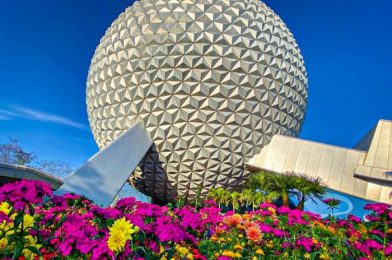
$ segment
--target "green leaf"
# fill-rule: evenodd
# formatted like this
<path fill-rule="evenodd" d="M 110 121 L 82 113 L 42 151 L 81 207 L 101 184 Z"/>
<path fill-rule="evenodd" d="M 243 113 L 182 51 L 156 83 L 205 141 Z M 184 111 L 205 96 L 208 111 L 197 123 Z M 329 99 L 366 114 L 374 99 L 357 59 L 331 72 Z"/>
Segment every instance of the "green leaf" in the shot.
<path fill-rule="evenodd" d="M 15 218 L 14 222 L 14 226 L 16 227 L 20 227 L 19 226 L 22 222 L 23 221 L 23 217 L 24 213 L 18 213 Z"/>
<path fill-rule="evenodd" d="M 17 242 L 14 250 L 14 254 L 12 258 L 15 259 L 19 258 L 20 254 L 21 255 L 24 248 L 24 244 L 19 242 Z"/>
<path fill-rule="evenodd" d="M 42 256 L 42 254 L 36 247 L 32 246 L 27 246 L 26 249 L 27 249 L 33 253 L 39 256 Z"/>

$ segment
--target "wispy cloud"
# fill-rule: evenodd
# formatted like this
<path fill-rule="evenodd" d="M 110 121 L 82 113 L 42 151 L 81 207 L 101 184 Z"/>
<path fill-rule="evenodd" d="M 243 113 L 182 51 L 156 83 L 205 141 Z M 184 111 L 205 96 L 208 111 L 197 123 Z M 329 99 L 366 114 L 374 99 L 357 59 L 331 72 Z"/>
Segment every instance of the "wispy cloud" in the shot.
<path fill-rule="evenodd" d="M 0 120 L 10 120 L 10 118 L 4 115 L 1 115 L 0 113 Z"/>
<path fill-rule="evenodd" d="M 35 121 L 47 122 L 71 127 L 81 129 L 86 129 L 85 125 L 81 123 L 65 117 L 54 114 L 49 113 L 36 110 L 24 107 L 18 106 L 13 106 L 11 110 L 0 109 L 0 120 L 8 120 L 16 118 L 22 118 Z"/>

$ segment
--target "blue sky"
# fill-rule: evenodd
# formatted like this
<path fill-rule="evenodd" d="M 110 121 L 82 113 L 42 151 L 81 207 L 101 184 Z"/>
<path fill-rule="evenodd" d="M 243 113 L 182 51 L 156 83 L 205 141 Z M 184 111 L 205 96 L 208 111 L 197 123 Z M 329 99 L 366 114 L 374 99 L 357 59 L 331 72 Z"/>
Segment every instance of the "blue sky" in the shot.
<path fill-rule="evenodd" d="M 7 137 L 16 137 L 27 150 L 35 151 L 42 159 L 60 159 L 75 165 L 82 163 L 98 150 L 89 128 L 85 104 L 85 85 L 89 64 L 97 44 L 110 24 L 132 1 L 118 0 L 69 0 L 65 1 L 39 0 L 0 1 L 0 143 L 6 141 Z M 352 147 L 379 118 L 392 119 L 392 93 L 390 75 L 392 55 L 392 17 L 390 13 L 392 1 L 348 0 L 331 0 L 327 1 L 313 0 L 268 0 L 264 1 L 284 20 L 296 38 L 304 57 L 309 78 L 309 97 L 308 108 L 301 137 L 307 139 L 348 147 Z"/>

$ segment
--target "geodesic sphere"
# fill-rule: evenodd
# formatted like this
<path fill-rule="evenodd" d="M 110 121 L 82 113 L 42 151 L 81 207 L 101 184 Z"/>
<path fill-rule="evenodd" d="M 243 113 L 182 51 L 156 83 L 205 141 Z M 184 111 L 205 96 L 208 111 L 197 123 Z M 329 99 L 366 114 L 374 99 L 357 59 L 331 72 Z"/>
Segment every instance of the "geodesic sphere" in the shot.
<path fill-rule="evenodd" d="M 119 136 L 137 121 L 142 122 L 154 141 L 154 145 L 131 177 L 131 181 L 139 190 L 160 200 L 167 200 L 176 195 L 194 196 L 199 191 L 205 194 L 212 187 L 239 188 L 250 174 L 244 168 L 244 162 L 261 150 L 275 134 L 295 136 L 299 133 L 307 103 L 307 78 L 303 60 L 293 36 L 280 18 L 263 3 L 257 0 L 138 0 L 117 18 L 106 32 L 96 50 L 90 66 L 87 83 L 87 110 L 94 138 L 101 149 Z"/>

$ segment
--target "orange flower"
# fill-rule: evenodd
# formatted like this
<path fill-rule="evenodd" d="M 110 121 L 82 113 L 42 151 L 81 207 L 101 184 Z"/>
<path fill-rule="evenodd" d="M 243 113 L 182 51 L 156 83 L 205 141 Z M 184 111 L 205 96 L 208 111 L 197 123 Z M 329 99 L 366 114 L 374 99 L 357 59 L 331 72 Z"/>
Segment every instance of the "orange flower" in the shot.
<path fill-rule="evenodd" d="M 246 228 L 254 227 L 258 228 L 258 225 L 254 222 L 245 222 L 244 224 Z"/>
<path fill-rule="evenodd" d="M 268 207 L 268 211 L 272 213 L 273 214 L 277 213 L 276 212 L 276 210 L 274 208 L 270 207 Z"/>
<path fill-rule="evenodd" d="M 243 216 L 242 216 L 244 220 L 248 221 L 249 219 L 250 221 L 250 215 L 248 214 L 243 214 Z"/>
<path fill-rule="evenodd" d="M 262 237 L 262 234 L 260 230 L 257 226 L 252 226 L 248 228 L 247 227 L 246 234 L 247 238 L 252 241 L 255 242 L 260 241 Z"/>
<path fill-rule="evenodd" d="M 224 229 L 219 227 L 215 227 L 215 233 L 219 235 L 224 233 Z"/>
<path fill-rule="evenodd" d="M 244 225 L 240 224 L 238 224 L 237 227 L 239 230 L 245 230 L 246 228 Z"/>
<path fill-rule="evenodd" d="M 333 234 L 337 233 L 336 232 L 335 228 L 333 227 L 328 227 L 329 231 Z"/>
<path fill-rule="evenodd" d="M 229 216 L 225 217 L 224 221 L 230 226 L 236 226 L 241 223 L 242 219 L 241 215 L 237 214 L 236 214 Z"/>

